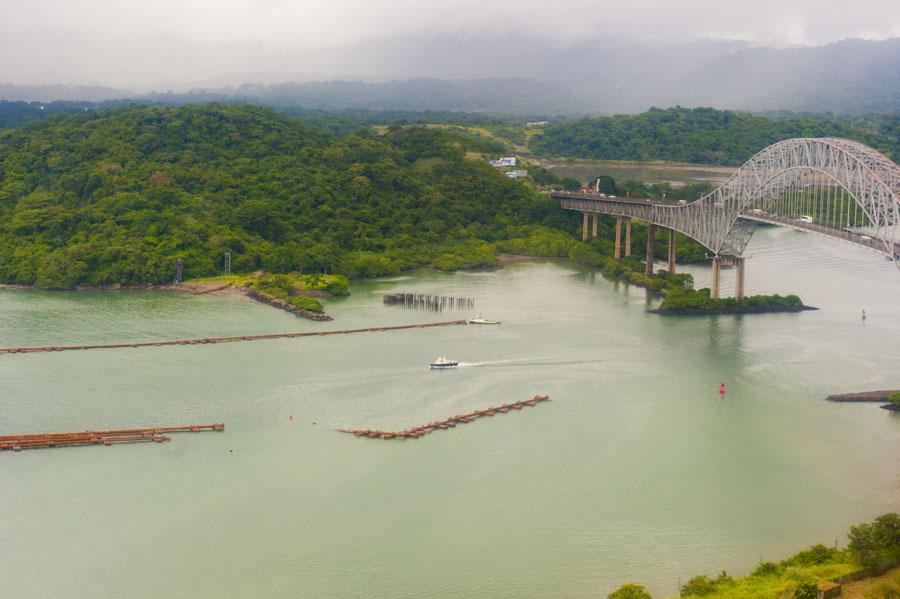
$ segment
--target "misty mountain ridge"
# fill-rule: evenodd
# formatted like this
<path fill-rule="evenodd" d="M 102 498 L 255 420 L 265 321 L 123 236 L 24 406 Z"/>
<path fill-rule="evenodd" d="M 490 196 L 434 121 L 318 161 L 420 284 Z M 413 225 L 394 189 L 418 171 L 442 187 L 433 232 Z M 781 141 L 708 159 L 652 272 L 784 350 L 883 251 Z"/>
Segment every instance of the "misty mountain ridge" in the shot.
<path fill-rule="evenodd" d="M 317 51 L 316 61 L 298 63 L 296 72 L 366 72 L 366 82 L 339 76 L 331 80 L 248 83 L 186 91 L 137 93 L 103 86 L 18 86 L 0 83 L 0 99 L 51 101 L 57 99 L 103 101 L 122 98 L 148 102 L 245 101 L 276 106 L 334 110 L 460 111 L 504 115 L 548 115 L 634 113 L 656 106 L 701 106 L 750 111 L 779 110 L 847 114 L 895 112 L 900 108 L 900 37 L 882 41 L 846 40 L 822 46 L 784 49 L 752 48 L 741 42 L 702 41 L 670 46 L 618 46 L 595 42 L 556 46 L 540 40 L 464 37 L 448 35 L 429 39 L 427 45 L 419 38 L 402 38 Z M 285 77 L 285 70 L 254 74 L 265 82 Z M 206 81 L 240 80 L 240 74 Z"/>

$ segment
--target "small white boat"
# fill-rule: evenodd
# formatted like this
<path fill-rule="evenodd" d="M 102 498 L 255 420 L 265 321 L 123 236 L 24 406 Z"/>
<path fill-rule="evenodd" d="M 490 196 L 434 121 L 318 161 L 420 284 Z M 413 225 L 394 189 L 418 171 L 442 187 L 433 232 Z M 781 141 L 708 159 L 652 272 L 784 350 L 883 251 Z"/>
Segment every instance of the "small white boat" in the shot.
<path fill-rule="evenodd" d="M 445 369 L 454 368 L 458 367 L 459 363 L 457 360 L 442 356 L 430 363 L 431 369 Z"/>
<path fill-rule="evenodd" d="M 501 323 L 496 320 L 488 319 L 484 318 L 480 313 L 474 318 L 466 320 L 468 324 L 489 325 L 496 325 Z"/>

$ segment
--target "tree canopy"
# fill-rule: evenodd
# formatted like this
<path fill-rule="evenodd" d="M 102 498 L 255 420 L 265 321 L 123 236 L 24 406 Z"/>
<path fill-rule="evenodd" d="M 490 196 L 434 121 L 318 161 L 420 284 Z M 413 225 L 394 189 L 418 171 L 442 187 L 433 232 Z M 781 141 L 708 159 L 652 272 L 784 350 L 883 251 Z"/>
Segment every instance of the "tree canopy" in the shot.
<path fill-rule="evenodd" d="M 542 134 L 530 138 L 529 147 L 536 155 L 552 157 L 560 156 L 604 160 L 659 160 L 722 165 L 740 165 L 766 146 L 787 138 L 832 136 L 848 138 L 867 144 L 885 153 L 894 160 L 900 159 L 900 138 L 897 134 L 899 118 L 895 115 L 838 120 L 819 116 L 766 116 L 704 108 L 689 109 L 678 107 L 667 109 L 655 108 L 641 114 L 579 119 L 549 124 Z"/>
<path fill-rule="evenodd" d="M 458 262 L 446 256 L 457 248 L 469 256 L 483 251 L 479 243 L 507 239 L 510 227 L 534 224 L 555 225 L 572 220 L 546 198 L 511 180 L 470 153 L 494 150 L 489 142 L 443 129 L 420 127 L 391 127 L 378 136 L 366 131 L 341 138 L 256 106 L 204 104 L 175 107 L 131 107 L 44 119 L 0 134 L 0 282 L 32 284 L 53 289 L 83 285 L 159 283 L 173 280 L 175 259 L 183 259 L 185 276 L 209 276 L 221 272 L 224 252 L 230 252 L 235 273 L 263 268 L 275 272 L 339 272 L 350 276 L 386 274 L 441 258 L 448 264 Z"/>

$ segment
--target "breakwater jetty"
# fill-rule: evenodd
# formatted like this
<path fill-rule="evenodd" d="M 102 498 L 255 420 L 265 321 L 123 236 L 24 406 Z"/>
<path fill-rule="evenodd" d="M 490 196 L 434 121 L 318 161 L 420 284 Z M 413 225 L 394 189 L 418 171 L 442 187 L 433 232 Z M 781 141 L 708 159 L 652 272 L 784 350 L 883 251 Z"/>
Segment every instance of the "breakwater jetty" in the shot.
<path fill-rule="evenodd" d="M 461 424 L 465 424 L 483 417 L 492 417 L 498 414 L 507 413 L 511 410 L 520 410 L 525 407 L 533 407 L 539 403 L 549 401 L 549 396 L 535 395 L 532 399 L 506 404 L 496 407 L 490 407 L 482 410 L 478 410 L 465 414 L 453 416 L 444 420 L 436 421 L 417 427 L 400 431 L 387 431 L 368 429 L 338 429 L 338 432 L 348 433 L 360 437 L 389 440 L 396 439 L 415 439 L 438 430 L 447 430 Z"/>
<path fill-rule="evenodd" d="M 323 313 L 318 313 L 295 306 L 277 298 L 269 296 L 249 287 L 245 287 L 245 292 L 248 297 L 254 300 L 285 311 L 304 318 L 315 321 L 330 321 L 334 318 Z"/>
<path fill-rule="evenodd" d="M 383 296 L 383 301 L 384 305 L 401 307 L 409 309 L 419 309 L 437 312 L 441 312 L 445 309 L 450 309 L 461 310 L 474 308 L 475 300 L 471 298 L 425 294 L 418 294 L 401 292 Z"/>
<path fill-rule="evenodd" d="M 179 432 L 224 431 L 224 423 L 164 427 L 148 428 L 118 429 L 99 431 L 91 431 L 0 436 L 0 450 L 20 451 L 26 449 L 96 445 L 109 445 L 144 442 L 166 442 L 171 439 L 170 434 Z"/>
<path fill-rule="evenodd" d="M 884 403 L 889 401 L 890 396 L 894 393 L 900 392 L 900 388 L 893 390 L 882 390 L 861 392 L 829 395 L 826 399 L 828 401 L 843 403 L 869 402 Z"/>
<path fill-rule="evenodd" d="M 197 345 L 273 339 L 307 337 L 348 334 L 370 332 L 383 332 L 399 330 L 432 328 L 467 324 L 467 320 L 455 320 L 432 323 L 400 325 L 354 329 L 331 330 L 308 332 L 296 332 L 220 337 L 125 343 L 105 344 L 12 347 L 0 348 L 0 354 L 9 354 L 99 349 L 112 349 L 154 347 L 180 345 Z"/>
<path fill-rule="evenodd" d="M 894 389 L 892 390 L 881 390 L 851 393 L 829 395 L 825 400 L 840 403 L 850 403 L 869 402 L 882 404 L 880 408 L 895 412 L 900 412 L 900 406 L 891 401 L 891 396 L 900 393 L 900 389 Z"/>

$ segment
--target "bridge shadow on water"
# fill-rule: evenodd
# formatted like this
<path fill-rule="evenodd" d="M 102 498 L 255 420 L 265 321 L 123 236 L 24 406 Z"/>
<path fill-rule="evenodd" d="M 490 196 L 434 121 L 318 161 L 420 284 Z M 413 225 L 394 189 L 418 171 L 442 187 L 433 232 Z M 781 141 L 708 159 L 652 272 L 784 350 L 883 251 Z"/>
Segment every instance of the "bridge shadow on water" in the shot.
<path fill-rule="evenodd" d="M 702 334 L 706 336 L 705 354 L 712 373 L 724 380 L 733 380 L 740 376 L 748 365 L 746 358 L 745 333 L 745 315 L 711 315 L 706 317 Z"/>

